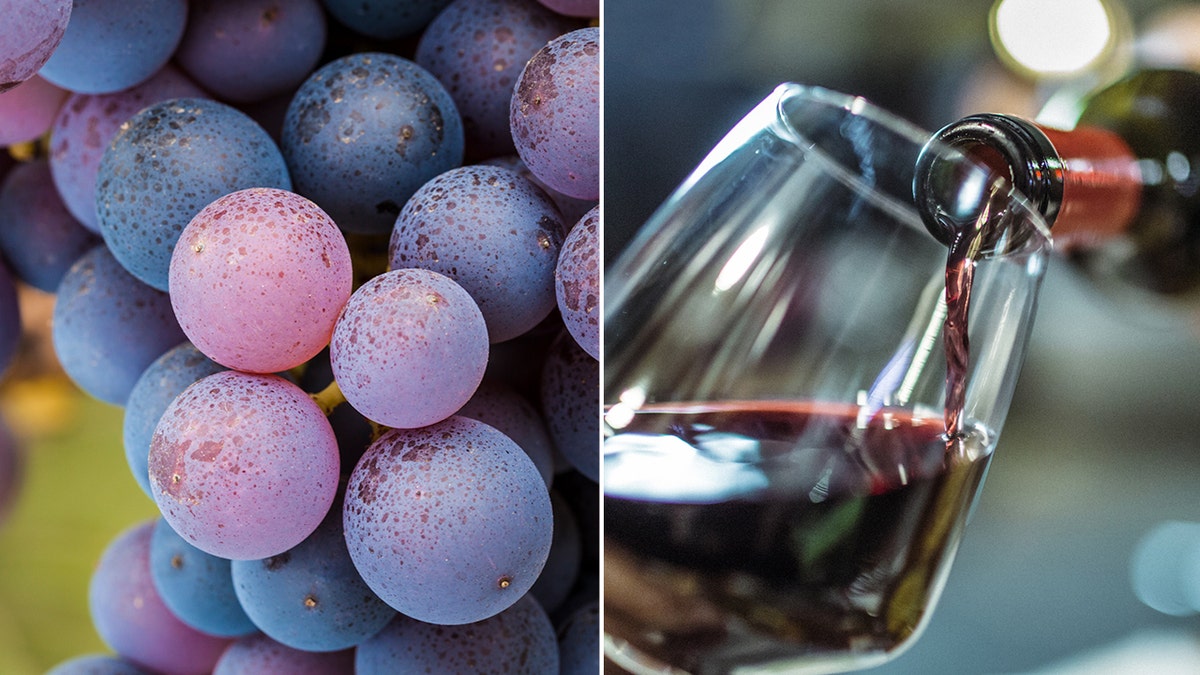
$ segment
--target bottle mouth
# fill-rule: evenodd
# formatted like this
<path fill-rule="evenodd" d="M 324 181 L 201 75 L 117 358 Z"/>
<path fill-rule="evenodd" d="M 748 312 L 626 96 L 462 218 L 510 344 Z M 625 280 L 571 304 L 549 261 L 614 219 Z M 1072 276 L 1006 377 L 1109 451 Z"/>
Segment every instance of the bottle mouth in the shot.
<path fill-rule="evenodd" d="M 1026 199 L 1024 208 L 1033 210 L 1048 225 L 1054 223 L 1063 199 L 1063 170 L 1057 154 L 1049 139 L 1032 123 L 1014 116 L 987 113 L 968 116 L 945 127 L 935 133 L 918 156 L 913 185 L 914 197 L 926 227 L 933 236 L 947 246 L 956 246 L 966 233 L 978 233 L 979 255 L 994 255 L 1020 248 L 1036 228 L 1022 225 L 1020 219 L 1028 220 L 1028 213 L 1016 214 L 996 196 L 1011 202 L 1014 190 Z"/>

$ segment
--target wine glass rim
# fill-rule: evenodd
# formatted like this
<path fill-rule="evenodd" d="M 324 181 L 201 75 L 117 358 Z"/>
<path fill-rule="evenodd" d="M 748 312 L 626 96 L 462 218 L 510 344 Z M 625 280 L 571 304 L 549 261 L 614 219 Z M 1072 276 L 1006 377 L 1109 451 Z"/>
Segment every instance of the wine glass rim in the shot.
<path fill-rule="evenodd" d="M 863 96 L 847 94 L 819 86 L 788 82 L 778 86 L 773 95 L 776 99 L 776 118 L 796 141 L 801 141 L 805 150 L 810 152 L 844 182 L 883 208 L 922 228 L 920 216 L 915 205 L 879 191 L 856 171 L 832 155 L 795 124 L 785 108 L 787 101 L 802 98 L 831 109 L 839 109 L 848 115 L 868 121 L 911 143 L 918 148 L 928 148 L 965 165 L 974 167 L 990 175 L 995 174 L 981 163 L 968 157 L 959 150 L 934 138 L 933 134 L 912 122 L 875 104 Z M 1006 198 L 1030 225 L 1030 234 L 1035 234 L 1017 252 L 1027 253 L 1032 249 L 1048 249 L 1052 241 L 1050 229 L 1041 213 L 1034 207 L 1028 197 L 1006 180 Z"/>

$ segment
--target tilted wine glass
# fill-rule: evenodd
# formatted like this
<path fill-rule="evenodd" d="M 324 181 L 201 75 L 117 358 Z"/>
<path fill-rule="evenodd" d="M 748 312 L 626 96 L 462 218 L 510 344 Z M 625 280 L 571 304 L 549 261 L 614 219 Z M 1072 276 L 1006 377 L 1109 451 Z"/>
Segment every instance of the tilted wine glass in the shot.
<path fill-rule="evenodd" d="M 636 673 L 835 672 L 878 665 L 911 642 L 925 623 L 942 586 L 1004 421 L 1027 341 L 1049 245 L 1047 230 L 1037 213 L 997 175 L 864 100 L 817 88 L 785 83 L 738 123 L 647 223 L 605 276 L 604 575 L 606 656 Z M 962 227 L 961 245 L 949 248 L 931 235 L 914 204 L 914 173 L 919 157 L 936 156 L 937 174 L 919 197 L 931 201 L 938 227 Z"/>

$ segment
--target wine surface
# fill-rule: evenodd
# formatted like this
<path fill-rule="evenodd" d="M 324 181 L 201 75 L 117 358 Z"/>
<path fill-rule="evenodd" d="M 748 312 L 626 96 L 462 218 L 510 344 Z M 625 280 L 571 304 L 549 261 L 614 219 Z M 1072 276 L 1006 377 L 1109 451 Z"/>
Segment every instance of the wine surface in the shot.
<path fill-rule="evenodd" d="M 732 666 L 796 659 L 797 663 L 869 666 L 879 662 L 917 632 L 940 590 L 967 515 L 991 458 L 991 433 L 964 423 L 957 438 L 947 440 L 938 412 L 916 416 L 905 410 L 805 401 L 736 402 L 647 406 L 605 443 L 605 630 L 610 639 L 647 664 L 660 660 L 695 674 L 728 672 Z"/>

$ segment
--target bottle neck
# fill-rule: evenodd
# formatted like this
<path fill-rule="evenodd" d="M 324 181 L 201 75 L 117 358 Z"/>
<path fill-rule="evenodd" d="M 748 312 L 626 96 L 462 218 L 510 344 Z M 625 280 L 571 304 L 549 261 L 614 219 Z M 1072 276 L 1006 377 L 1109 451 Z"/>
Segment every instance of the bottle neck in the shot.
<path fill-rule="evenodd" d="M 1015 116 L 987 113 L 966 117 L 943 128 L 935 134 L 935 139 L 958 150 L 970 158 L 1007 177 L 1043 216 L 1052 231 L 1056 247 L 1061 250 L 1094 246 L 1126 231 L 1140 209 L 1142 185 L 1136 157 L 1125 141 L 1115 134 L 1102 128 L 1086 126 L 1067 131 L 1045 127 Z M 944 241 L 951 234 L 934 231 L 935 236 Z M 919 176 L 928 171 L 928 167 L 918 167 Z"/>

